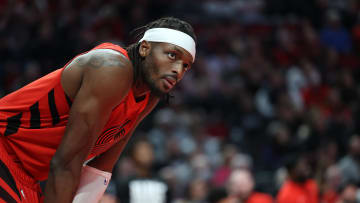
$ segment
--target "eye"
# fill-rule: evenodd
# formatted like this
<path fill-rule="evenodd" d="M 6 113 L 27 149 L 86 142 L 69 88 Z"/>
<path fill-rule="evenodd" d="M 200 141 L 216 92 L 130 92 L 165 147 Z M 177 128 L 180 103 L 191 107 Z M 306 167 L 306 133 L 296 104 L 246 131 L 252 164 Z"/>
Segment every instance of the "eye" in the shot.
<path fill-rule="evenodd" d="M 176 58 L 176 53 L 172 52 L 168 52 L 168 57 L 173 60 L 177 59 Z"/>

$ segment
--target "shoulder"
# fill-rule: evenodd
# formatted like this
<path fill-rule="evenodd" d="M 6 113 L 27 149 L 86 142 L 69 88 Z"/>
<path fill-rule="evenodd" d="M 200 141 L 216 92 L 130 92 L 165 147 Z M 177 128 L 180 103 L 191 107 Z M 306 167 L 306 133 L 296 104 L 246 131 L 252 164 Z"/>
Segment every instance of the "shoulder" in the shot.
<path fill-rule="evenodd" d="M 94 88 L 99 90 L 98 94 L 113 95 L 122 95 L 118 92 L 127 92 L 131 87 L 133 83 L 133 68 L 131 62 L 123 55 L 113 50 L 107 49 L 97 49 L 89 52 L 85 54 L 80 58 L 78 60 L 78 65 L 83 68 L 84 73 L 83 80 L 83 84 L 91 84 Z"/>
<path fill-rule="evenodd" d="M 343 159 L 342 157 L 338 163 L 340 165 L 346 165 L 352 162 L 352 160 L 350 156 L 348 155 L 344 156 Z"/>
<path fill-rule="evenodd" d="M 133 68 L 132 64 L 128 58 L 120 52 L 110 49 L 95 49 L 78 56 L 68 64 L 62 74 L 62 84 L 67 94 L 73 98 L 77 93 L 81 85 L 86 84 L 86 87 L 91 87 L 93 86 L 101 88 L 106 88 L 107 92 L 113 90 L 114 92 L 128 90 L 132 86 L 133 80 Z"/>
<path fill-rule="evenodd" d="M 87 77 L 95 78 L 99 78 L 103 80 L 110 79 L 120 80 L 124 80 L 132 82 L 133 78 L 133 68 L 132 64 L 128 58 L 120 52 L 110 49 L 96 49 L 88 52 L 77 57 L 65 68 L 65 72 L 69 72 L 72 74 L 76 74 L 81 75 L 81 81 Z"/>
<path fill-rule="evenodd" d="M 102 73 L 104 70 L 102 69 L 110 69 L 113 71 L 127 72 L 132 75 L 133 71 L 132 64 L 128 57 L 120 52 L 110 49 L 94 49 L 87 52 L 76 57 L 69 63 L 65 67 L 63 75 L 66 77 L 66 75 L 75 75 L 82 76 L 87 71 L 97 72 L 95 70 L 101 69 Z"/>
<path fill-rule="evenodd" d="M 126 68 L 131 69 L 132 65 L 129 59 L 123 54 L 117 51 L 110 49 L 95 49 L 77 57 L 74 62 L 78 63 L 78 65 L 90 68 L 112 67 Z"/>

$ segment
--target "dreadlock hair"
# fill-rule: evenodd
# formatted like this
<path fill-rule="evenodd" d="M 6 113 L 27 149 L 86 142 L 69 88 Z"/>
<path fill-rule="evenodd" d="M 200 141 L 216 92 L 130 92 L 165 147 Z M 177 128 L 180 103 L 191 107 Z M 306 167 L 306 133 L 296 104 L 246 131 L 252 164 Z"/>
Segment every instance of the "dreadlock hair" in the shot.
<path fill-rule="evenodd" d="M 155 28 L 167 28 L 177 30 L 185 33 L 192 37 L 196 43 L 196 37 L 192 27 L 189 23 L 173 17 L 164 17 L 157 20 L 151 22 L 144 26 L 137 28 L 130 32 L 130 33 L 136 41 L 136 42 L 126 47 L 126 50 L 134 68 L 134 82 L 136 82 L 141 76 L 141 69 L 140 71 L 142 60 L 143 62 L 143 57 L 140 56 L 139 51 L 140 44 L 138 41 L 143 37 L 145 32 L 150 29 Z M 170 97 L 174 97 L 172 95 L 168 94 L 165 95 L 165 101 L 169 102 Z"/>

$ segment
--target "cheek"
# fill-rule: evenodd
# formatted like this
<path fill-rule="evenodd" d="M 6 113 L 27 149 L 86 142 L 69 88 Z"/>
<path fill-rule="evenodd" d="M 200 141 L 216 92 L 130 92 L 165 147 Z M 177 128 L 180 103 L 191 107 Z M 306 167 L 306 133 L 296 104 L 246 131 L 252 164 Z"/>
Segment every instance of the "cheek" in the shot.
<path fill-rule="evenodd" d="M 160 58 L 155 56 L 155 55 L 149 55 L 147 59 L 147 64 L 148 64 L 147 66 L 148 70 L 147 72 L 151 73 L 153 75 L 157 75 L 162 72 L 161 71 L 162 64 L 160 60 L 157 59 Z"/>
<path fill-rule="evenodd" d="M 172 65 L 167 55 L 161 51 L 154 51 L 151 55 L 151 61 L 153 65 L 154 73 L 156 73 L 165 74 L 169 72 L 169 69 L 171 66 Z"/>
<path fill-rule="evenodd" d="M 148 72 L 149 77 L 154 81 L 157 81 L 161 76 L 160 72 L 157 66 L 154 64 L 153 66 L 149 67 Z"/>
<path fill-rule="evenodd" d="M 154 74 L 154 68 L 152 60 L 148 59 L 151 57 L 147 57 L 144 62 L 144 66 L 142 67 L 142 71 L 147 78 L 152 78 Z"/>

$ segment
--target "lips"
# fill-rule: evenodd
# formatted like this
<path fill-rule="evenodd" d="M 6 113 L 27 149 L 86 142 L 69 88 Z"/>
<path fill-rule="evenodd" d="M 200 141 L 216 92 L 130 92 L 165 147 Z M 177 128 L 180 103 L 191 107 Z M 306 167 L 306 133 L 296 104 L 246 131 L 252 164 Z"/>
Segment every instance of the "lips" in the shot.
<path fill-rule="evenodd" d="M 176 82 L 177 82 L 175 78 L 171 76 L 166 76 L 164 79 L 166 82 L 169 89 L 170 89 L 175 86 Z"/>
<path fill-rule="evenodd" d="M 170 76 L 166 76 L 168 77 L 165 77 L 165 81 L 166 79 L 173 87 L 176 83 L 176 79 Z"/>

